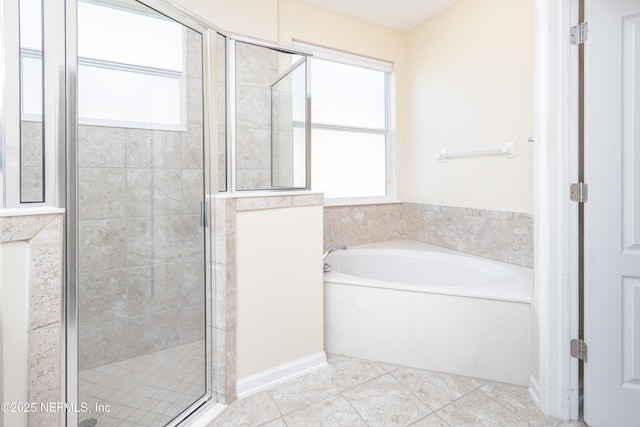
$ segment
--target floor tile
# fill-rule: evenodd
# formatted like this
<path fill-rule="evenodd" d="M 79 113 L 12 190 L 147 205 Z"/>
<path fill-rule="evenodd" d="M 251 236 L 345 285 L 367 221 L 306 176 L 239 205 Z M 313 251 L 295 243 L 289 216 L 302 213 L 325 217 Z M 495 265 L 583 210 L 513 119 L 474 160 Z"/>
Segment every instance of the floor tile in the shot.
<path fill-rule="evenodd" d="M 543 413 L 532 400 L 527 389 L 509 384 L 491 382 L 482 386 L 480 390 L 488 395 L 504 406 L 536 427 L 555 427 L 561 420 L 547 417 Z"/>
<path fill-rule="evenodd" d="M 345 390 L 376 378 L 385 374 L 387 372 L 375 362 L 343 356 L 330 355 L 328 359 L 329 363 L 328 368 L 332 375 L 333 382 L 338 386 L 339 390 Z"/>
<path fill-rule="evenodd" d="M 346 391 L 342 393 L 370 427 L 381 426 L 394 426 L 407 425 L 431 413 L 429 408 L 414 396 L 395 379 L 389 373 L 383 376 Z"/>
<path fill-rule="evenodd" d="M 530 424 L 504 407 L 487 395 L 479 390 L 476 390 L 438 411 L 438 415 L 452 427 L 529 427 Z"/>
<path fill-rule="evenodd" d="M 280 411 L 284 415 L 288 414 L 297 410 L 303 409 L 327 398 L 338 395 L 340 390 L 333 379 L 333 373 L 330 369 L 324 368 L 302 376 L 291 381 L 277 386 L 270 392 Z"/>
<path fill-rule="evenodd" d="M 530 399 L 526 388 L 453 375 L 379 363 L 342 356 L 328 355 L 329 366 L 261 393 L 261 395 L 271 395 L 285 416 L 281 416 L 274 412 L 264 418 L 252 418 L 246 413 L 258 414 L 267 412 L 258 399 L 252 402 L 247 398 L 233 402 L 226 411 L 237 424 L 220 424 L 221 417 L 210 426 L 242 425 L 248 427 L 339 426 L 361 426 L 364 419 L 370 426 L 396 427 L 410 424 L 417 427 L 511 426 L 556 427 L 587 427 L 582 423 L 562 423 L 556 419 L 545 417 Z M 432 414 L 429 405 L 441 408 Z M 242 404 L 243 410 L 234 408 Z M 265 422 L 273 413 L 274 418 Z"/>
<path fill-rule="evenodd" d="M 90 408 L 94 408 L 98 405 L 111 410 L 101 410 L 77 416 L 79 423 L 96 419 L 100 427 L 118 426 L 123 423 L 136 423 L 140 425 L 165 425 L 164 420 L 175 416 L 205 392 L 202 372 L 205 365 L 204 354 L 201 350 L 204 344 L 202 340 L 195 342 L 89 369 L 81 370 L 79 374 L 79 401 L 87 403 Z M 185 385 L 190 388 L 190 392 L 178 392 L 174 391 L 178 385 Z"/>
<path fill-rule="evenodd" d="M 413 427 L 450 427 L 440 416 L 435 413 L 433 413 L 411 425 Z"/>
<path fill-rule="evenodd" d="M 287 427 L 345 426 L 354 427 L 362 426 L 367 427 L 367 425 L 344 397 L 340 395 L 318 403 L 300 411 L 284 416 Z"/>
<path fill-rule="evenodd" d="M 281 415 L 272 397 L 268 392 L 262 392 L 237 400 L 232 403 L 210 426 L 221 427 L 234 427 L 257 426 L 272 421 L 281 417 Z"/>
<path fill-rule="evenodd" d="M 471 392 L 482 385 L 476 380 L 455 375 L 423 370 L 407 368 L 400 368 L 390 374 L 395 378 L 433 410 L 437 410 L 449 404 L 459 398 Z"/>
<path fill-rule="evenodd" d="M 287 427 L 287 426 L 282 418 L 279 418 L 277 419 L 264 424 L 262 424 L 258 427 Z"/>

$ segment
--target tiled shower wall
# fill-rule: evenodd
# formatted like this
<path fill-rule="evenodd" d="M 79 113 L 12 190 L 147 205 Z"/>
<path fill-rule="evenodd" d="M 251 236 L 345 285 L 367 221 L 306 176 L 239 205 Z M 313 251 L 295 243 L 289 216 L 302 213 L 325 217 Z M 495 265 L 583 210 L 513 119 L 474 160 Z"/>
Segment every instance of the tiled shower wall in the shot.
<path fill-rule="evenodd" d="M 530 268 L 533 268 L 533 215 L 511 212 L 411 203 L 393 203 L 389 204 L 325 207 L 324 218 L 324 239 L 325 247 L 337 243 L 352 245 L 372 243 L 390 240 L 409 239 Z"/>
<path fill-rule="evenodd" d="M 204 270 L 202 230 L 199 225 L 200 203 L 202 199 L 201 125 L 196 125 L 187 133 L 86 126 L 79 127 L 79 271 L 79 313 L 80 369 L 89 368 L 187 343 L 204 337 Z"/>
<path fill-rule="evenodd" d="M 90 368 L 180 345 L 204 338 L 204 235 L 200 223 L 200 203 L 203 197 L 203 146 L 202 73 L 201 62 L 190 59 L 188 65 L 188 131 L 181 132 L 94 126 L 79 126 L 78 180 L 79 222 L 80 307 L 79 314 L 79 369 Z M 189 52 L 201 52 L 200 38 L 191 34 L 188 39 Z"/>
<path fill-rule="evenodd" d="M 43 200 L 43 191 L 44 187 L 43 176 L 43 129 L 42 122 L 21 120 L 21 127 L 20 152 L 20 177 L 21 183 L 20 188 L 22 202 L 38 202 Z"/>
<path fill-rule="evenodd" d="M 239 42 L 236 45 L 236 155 L 237 190 L 251 190 L 271 188 L 271 96 L 270 86 L 278 71 L 278 60 L 277 53 L 270 49 Z"/>

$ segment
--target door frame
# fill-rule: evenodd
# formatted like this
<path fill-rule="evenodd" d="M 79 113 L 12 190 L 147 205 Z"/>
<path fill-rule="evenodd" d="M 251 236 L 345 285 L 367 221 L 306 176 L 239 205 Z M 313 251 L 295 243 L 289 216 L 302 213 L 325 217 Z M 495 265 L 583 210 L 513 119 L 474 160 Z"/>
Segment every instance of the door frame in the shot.
<path fill-rule="evenodd" d="M 579 90 L 578 47 L 569 43 L 569 28 L 579 22 L 579 0 L 560 2 L 553 0 L 535 0 L 535 14 L 535 222 L 534 230 L 535 252 L 534 327 L 532 348 L 533 370 L 530 382 L 530 393 L 546 414 L 564 419 L 578 420 L 581 397 L 579 379 L 578 360 L 570 357 L 570 340 L 579 337 L 579 239 L 578 204 L 569 200 L 569 184 L 578 181 L 578 100 Z"/>

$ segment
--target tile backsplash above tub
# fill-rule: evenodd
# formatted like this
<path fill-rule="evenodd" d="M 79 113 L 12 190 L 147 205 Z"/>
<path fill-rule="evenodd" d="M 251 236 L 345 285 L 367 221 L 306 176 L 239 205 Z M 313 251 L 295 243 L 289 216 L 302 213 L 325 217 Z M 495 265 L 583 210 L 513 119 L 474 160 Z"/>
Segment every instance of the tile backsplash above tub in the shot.
<path fill-rule="evenodd" d="M 410 239 L 529 268 L 533 268 L 533 215 L 521 213 L 414 203 L 395 203 L 389 204 L 325 207 L 324 214 L 324 247 L 337 243 L 348 245 L 365 244 L 389 240 Z"/>

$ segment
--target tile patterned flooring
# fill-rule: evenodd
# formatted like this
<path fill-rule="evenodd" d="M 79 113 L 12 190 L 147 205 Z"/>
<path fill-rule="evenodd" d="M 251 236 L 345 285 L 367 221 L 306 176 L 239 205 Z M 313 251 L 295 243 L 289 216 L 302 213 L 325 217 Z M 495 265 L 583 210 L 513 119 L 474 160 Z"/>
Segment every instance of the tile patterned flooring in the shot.
<path fill-rule="evenodd" d="M 322 426 L 351 427 L 362 426 L 471 427 L 494 426 L 572 427 L 586 426 L 580 422 L 565 422 L 545 416 L 532 401 L 526 388 L 471 378 L 380 363 L 335 355 L 328 355 L 329 366 L 266 390 L 231 403 L 228 407 L 209 427 L 275 427 Z"/>
<path fill-rule="evenodd" d="M 92 413 L 79 413 L 79 425 L 102 427 L 151 426 L 163 426 L 204 393 L 205 388 L 203 372 L 205 365 L 204 341 L 196 341 L 188 344 L 90 369 L 81 370 L 79 374 L 79 402 L 85 402 Z M 109 410 L 94 411 L 97 405 L 109 405 Z"/>

